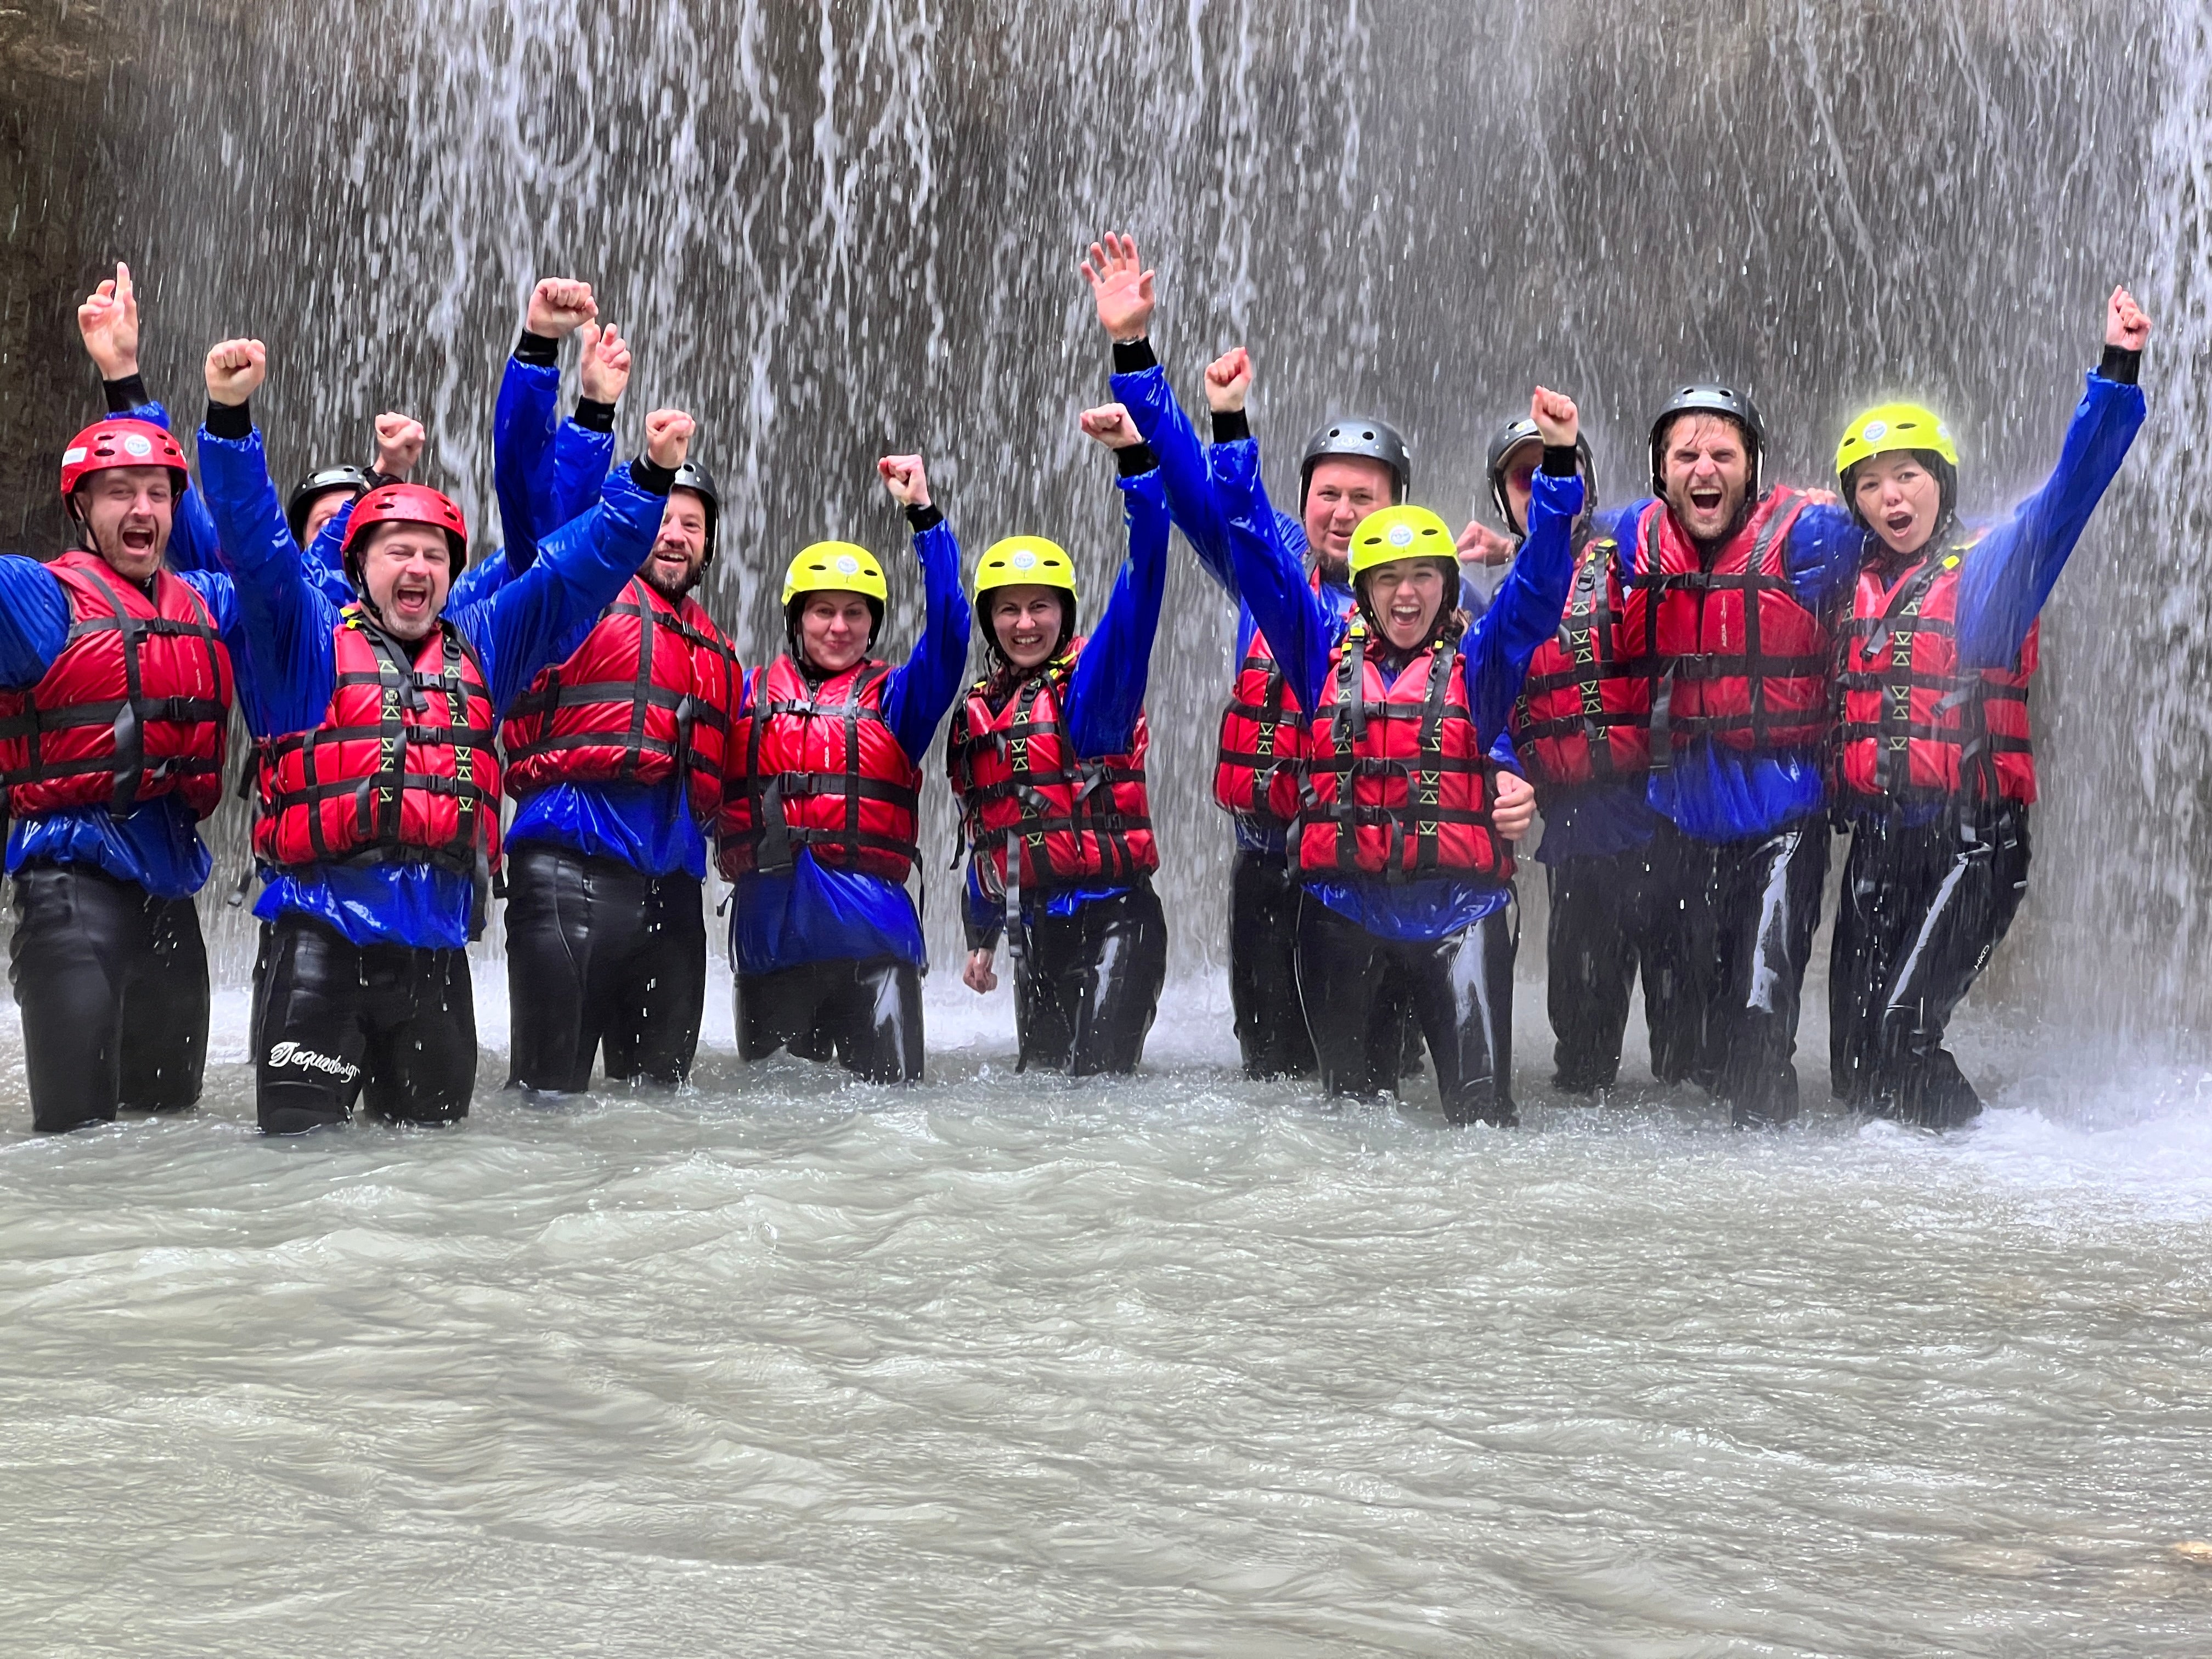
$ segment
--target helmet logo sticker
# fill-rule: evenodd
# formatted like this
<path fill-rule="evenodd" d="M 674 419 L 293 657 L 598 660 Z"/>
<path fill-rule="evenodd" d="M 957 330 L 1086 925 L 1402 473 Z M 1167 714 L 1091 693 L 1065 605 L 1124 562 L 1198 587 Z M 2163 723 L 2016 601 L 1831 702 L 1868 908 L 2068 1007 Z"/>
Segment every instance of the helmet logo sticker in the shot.
<path fill-rule="evenodd" d="M 86 447 L 80 446 L 67 449 L 63 457 L 64 465 L 75 465 L 85 459 L 88 453 Z"/>
<path fill-rule="evenodd" d="M 1023 570 L 1033 569 L 1037 563 L 1036 555 L 1029 550 L 1019 550 L 1012 556 L 1010 562 L 1013 568 Z"/>
<path fill-rule="evenodd" d="M 857 561 L 849 555 L 839 556 L 836 567 L 842 574 L 854 574 L 858 573 L 860 567 Z"/>
<path fill-rule="evenodd" d="M 1410 546 L 1413 539 L 1413 533 L 1410 526 L 1401 524 L 1392 526 L 1388 534 L 1389 542 L 1393 547 L 1403 548 Z"/>
<path fill-rule="evenodd" d="M 123 441 L 123 448 L 131 456 L 142 458 L 150 455 L 153 447 L 144 436 L 134 433 L 126 435 Z"/>
<path fill-rule="evenodd" d="M 1868 423 L 1864 430 L 1863 436 L 1869 441 L 1877 441 L 1887 434 L 1888 427 L 1886 422 L 1877 420 Z"/>

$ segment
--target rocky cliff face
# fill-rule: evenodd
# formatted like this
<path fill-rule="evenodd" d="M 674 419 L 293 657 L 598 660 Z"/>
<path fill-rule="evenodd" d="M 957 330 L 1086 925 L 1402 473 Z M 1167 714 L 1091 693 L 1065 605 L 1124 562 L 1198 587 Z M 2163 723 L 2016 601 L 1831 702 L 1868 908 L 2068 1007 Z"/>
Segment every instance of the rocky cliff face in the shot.
<path fill-rule="evenodd" d="M 52 484 L 63 440 L 100 408 L 97 391 L 75 335 L 75 300 L 96 277 L 116 221 L 115 156 L 105 131 L 105 112 L 119 74 L 127 77 L 144 21 L 143 8 L 111 0 L 0 0 L 0 548 L 45 554 L 56 550 L 65 535 Z"/>

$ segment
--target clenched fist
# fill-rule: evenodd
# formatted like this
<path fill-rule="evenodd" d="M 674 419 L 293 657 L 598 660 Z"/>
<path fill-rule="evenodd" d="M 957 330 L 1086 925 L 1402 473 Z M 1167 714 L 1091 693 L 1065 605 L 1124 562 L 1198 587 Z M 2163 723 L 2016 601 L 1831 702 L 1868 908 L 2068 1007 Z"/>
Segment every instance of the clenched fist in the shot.
<path fill-rule="evenodd" d="M 378 453 L 375 470 L 380 473 L 403 481 L 409 477 L 425 445 L 427 434 L 422 423 L 404 415 L 389 412 L 376 417 L 375 428 Z"/>
<path fill-rule="evenodd" d="M 573 278 L 545 278 L 536 283 L 530 298 L 525 325 L 529 332 L 544 337 L 560 339 L 598 315 L 590 284 Z"/>
<path fill-rule="evenodd" d="M 688 454 L 689 444 L 696 428 L 693 418 L 686 412 L 671 408 L 653 410 L 646 416 L 647 453 L 653 465 L 672 471 L 681 467 Z"/>
<path fill-rule="evenodd" d="M 206 389 L 211 403 L 234 407 L 246 404 L 265 379 L 267 362 L 266 346 L 259 339 L 242 338 L 221 342 L 209 350 L 204 367 Z"/>
<path fill-rule="evenodd" d="M 1243 410 L 1253 380 L 1253 368 L 1248 350 L 1239 345 L 1206 365 L 1204 375 L 1206 393 L 1210 410 L 1216 414 Z"/>
<path fill-rule="evenodd" d="M 917 454 L 882 458 L 878 463 L 879 474 L 892 496 L 903 507 L 927 507 L 931 503 L 922 458 Z"/>
<path fill-rule="evenodd" d="M 1578 433 L 1578 410 L 1571 398 L 1539 386 L 1533 391 L 1529 413 L 1547 447 L 1573 447 Z"/>
<path fill-rule="evenodd" d="M 1086 434 L 1110 449 L 1119 450 L 1134 447 L 1143 441 L 1142 435 L 1125 406 L 1117 403 L 1083 411 L 1079 417 L 1079 426 Z"/>
<path fill-rule="evenodd" d="M 1535 817 L 1535 792 L 1528 781 L 1513 773 L 1501 769 L 1495 773 L 1496 799 L 1492 811 L 1492 821 L 1498 834 L 1508 841 L 1519 841 L 1528 835 Z"/>

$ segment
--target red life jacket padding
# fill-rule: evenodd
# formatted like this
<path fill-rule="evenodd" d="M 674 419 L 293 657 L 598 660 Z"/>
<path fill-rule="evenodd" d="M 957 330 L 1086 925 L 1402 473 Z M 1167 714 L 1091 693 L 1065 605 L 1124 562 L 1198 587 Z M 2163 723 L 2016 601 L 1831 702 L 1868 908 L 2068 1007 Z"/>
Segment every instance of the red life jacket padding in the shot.
<path fill-rule="evenodd" d="M 953 714 L 946 746 L 947 773 L 961 812 L 963 835 L 975 856 L 983 860 L 986 892 L 1006 893 L 1009 844 L 1020 847 L 1015 874 L 1019 890 L 1037 891 L 1130 882 L 1159 868 L 1150 817 L 1145 766 L 1149 725 L 1140 710 L 1131 748 L 1125 753 L 1089 759 L 1074 756 L 1062 715 L 1063 701 L 1084 641 L 1079 637 L 993 707 L 990 679 L 978 681 Z"/>
<path fill-rule="evenodd" d="M 2033 804 L 2038 796 L 2027 703 L 2031 679 L 2038 664 L 2039 623 L 2032 626 L 2014 667 L 1960 674 L 1954 622 L 1966 542 L 1923 556 L 1891 578 L 1872 565 L 1860 572 L 1843 646 L 1839 689 L 1842 714 L 1838 775 L 1842 790 L 1858 797 L 1928 799 L 1966 797 Z"/>
<path fill-rule="evenodd" d="M 1546 791 L 1642 779 L 1650 764 L 1649 720 L 1652 682 L 1626 661 L 1620 629 L 1626 606 L 1613 539 L 1592 537 L 1577 550 L 1577 566 L 1559 630 L 1534 653 L 1522 694 L 1508 721 L 1515 748 L 1532 781 Z"/>
<path fill-rule="evenodd" d="M 1268 829 L 1284 829 L 1297 811 L 1299 773 L 1304 754 L 1303 713 L 1263 635 L 1255 631 L 1221 720 L 1212 797 L 1222 808 Z"/>
<path fill-rule="evenodd" d="M 1440 639 L 1390 682 L 1369 655 L 1370 642 L 1362 624 L 1356 621 L 1336 654 L 1308 737 L 1304 806 L 1289 840 L 1295 868 L 1305 878 L 1356 874 L 1382 876 L 1393 882 L 1446 874 L 1508 880 L 1513 861 L 1493 825 L 1488 744 L 1474 722 L 1466 694 L 1464 661 L 1456 640 Z"/>
<path fill-rule="evenodd" d="M 820 862 L 903 883 L 915 860 L 920 772 L 884 718 L 882 703 L 890 670 L 886 663 L 870 659 L 813 685 L 787 653 L 749 677 L 748 692 L 732 729 L 728 751 L 732 763 L 719 821 L 720 867 L 732 879 L 748 871 L 788 870 L 804 848 Z"/>
<path fill-rule="evenodd" d="M 315 729 L 267 739 L 261 744 L 260 808 L 254 829 L 255 854 L 266 865 L 295 867 L 325 862 L 422 861 L 471 873 L 498 860 L 500 784 L 491 695 L 477 653 L 447 620 L 413 648 L 387 635 L 356 605 L 332 631 L 336 684 L 324 721 Z"/>
<path fill-rule="evenodd" d="M 0 692 L 0 763 L 11 815 L 30 818 L 70 808 L 101 806 L 119 818 L 149 799 L 173 792 L 202 819 L 219 804 L 234 684 L 232 660 L 200 593 L 165 568 L 155 570 L 151 597 L 94 553 L 73 549 L 46 567 L 64 589 L 70 619 L 65 645 L 35 686 Z"/>
<path fill-rule="evenodd" d="M 1649 678 L 1651 764 L 1661 769 L 1697 738 L 1753 754 L 1821 747 L 1828 738 L 1832 644 L 1823 622 L 1797 599 L 1787 579 L 1784 552 L 1789 532 L 1808 502 L 1801 493 L 1778 489 L 1767 494 L 1707 567 L 1662 500 L 1647 506 L 1638 526 L 1638 556 L 1622 636 L 1632 665 Z"/>
<path fill-rule="evenodd" d="M 1255 630 L 1222 717 L 1212 793 L 1218 805 L 1264 830 L 1282 830 L 1298 812 L 1299 774 L 1304 751 L 1303 711 L 1263 634 Z M 1316 596 L 1323 590 L 1318 568 L 1310 574 L 1309 585 Z"/>
<path fill-rule="evenodd" d="M 704 610 L 689 597 L 674 605 L 641 578 L 634 576 L 623 597 L 615 602 L 565 662 L 542 670 L 500 726 L 506 790 L 519 800 L 555 784 L 617 782 L 655 786 L 680 773 L 684 777 L 691 811 L 702 823 L 711 823 L 720 805 L 726 743 L 739 678 L 735 655 Z"/>

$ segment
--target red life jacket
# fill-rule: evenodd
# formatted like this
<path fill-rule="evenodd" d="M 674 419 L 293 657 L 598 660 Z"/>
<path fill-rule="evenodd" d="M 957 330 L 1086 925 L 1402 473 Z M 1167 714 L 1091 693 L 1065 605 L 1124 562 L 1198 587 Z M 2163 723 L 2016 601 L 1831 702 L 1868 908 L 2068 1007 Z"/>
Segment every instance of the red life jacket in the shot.
<path fill-rule="evenodd" d="M 447 620 L 413 649 L 389 635 L 353 605 L 333 631 L 335 687 L 324 721 L 315 729 L 267 739 L 260 744 L 260 803 L 253 835 L 256 856 L 266 865 L 295 867 L 325 862 L 425 861 L 472 874 L 498 860 L 500 787 L 491 695 L 476 651 Z"/>
<path fill-rule="evenodd" d="M 1298 805 L 1298 770 L 1304 754 L 1304 726 L 1297 701 L 1263 635 L 1255 630 L 1221 720 L 1212 794 L 1218 805 L 1266 830 L 1282 830 L 1296 815 Z M 1316 569 L 1309 580 L 1316 595 L 1322 593 L 1321 576 Z"/>
<path fill-rule="evenodd" d="M 164 567 L 156 570 L 151 598 L 94 553 L 74 549 L 45 566 L 64 589 L 70 619 L 65 646 L 34 686 L 0 693 L 0 765 L 10 814 L 30 818 L 70 808 L 101 805 L 118 818 L 159 795 L 176 793 L 200 819 L 210 815 L 220 800 L 234 682 L 231 659 L 201 594 Z"/>
<path fill-rule="evenodd" d="M 1662 769 L 1699 736 L 1749 754 L 1820 747 L 1828 737 L 1832 644 L 1821 620 L 1798 601 L 1787 579 L 1784 554 L 1787 536 L 1808 502 L 1799 492 L 1777 489 L 1765 496 L 1707 568 L 1662 500 L 1647 506 L 1638 525 L 1638 561 L 1621 635 L 1632 667 L 1650 680 L 1650 722 L 1652 766 Z"/>
<path fill-rule="evenodd" d="M 1964 796 L 2033 804 L 2038 796 L 2027 706 L 2030 681 L 2038 664 L 2039 623 L 2032 626 L 2014 667 L 1960 673 L 1954 619 L 1966 542 L 1927 555 L 1890 579 L 1871 564 L 1859 574 L 1842 651 L 1839 785 L 1855 797 L 1923 800 Z"/>
<path fill-rule="evenodd" d="M 655 786 L 680 773 L 685 778 L 691 810 L 702 823 L 711 823 L 720 804 L 725 746 L 739 675 L 734 654 L 703 609 L 691 598 L 673 605 L 642 578 L 636 578 L 565 661 L 541 671 L 500 726 L 507 791 L 519 800 L 555 784 L 622 782 Z"/>
<path fill-rule="evenodd" d="M 1140 710 L 1129 751 L 1086 759 L 1073 756 L 1060 710 L 1083 641 L 1079 637 L 993 708 L 990 678 L 977 682 L 954 712 L 946 744 L 947 773 L 961 812 L 963 832 L 974 856 L 984 860 L 986 891 L 1006 892 L 1008 845 L 1018 842 L 1018 887 L 1037 891 L 1129 882 L 1159 867 L 1150 817 L 1145 766 L 1150 732 Z"/>
<path fill-rule="evenodd" d="M 1471 716 L 1458 641 L 1441 638 L 1391 682 L 1369 657 L 1370 640 L 1357 620 L 1337 651 L 1308 736 L 1304 805 L 1289 841 L 1295 868 L 1307 879 L 1334 875 L 1380 875 L 1394 882 L 1448 873 L 1506 881 L 1513 872 L 1511 858 L 1492 822 L 1489 744 Z"/>
<path fill-rule="evenodd" d="M 883 717 L 882 701 L 891 669 L 881 660 L 866 659 L 815 686 L 787 653 L 748 676 L 747 694 L 733 724 L 728 752 L 732 762 L 718 824 L 720 869 L 732 879 L 746 872 L 788 870 L 803 848 L 821 862 L 903 883 L 915 860 L 920 772 Z"/>
<path fill-rule="evenodd" d="M 1533 782 L 1545 791 L 1640 779 L 1650 765 L 1649 721 L 1651 682 L 1626 662 L 1620 629 L 1626 606 L 1613 540 L 1592 537 L 1578 550 L 1578 564 L 1558 632 L 1537 649 L 1508 723 L 1516 749 Z"/>

